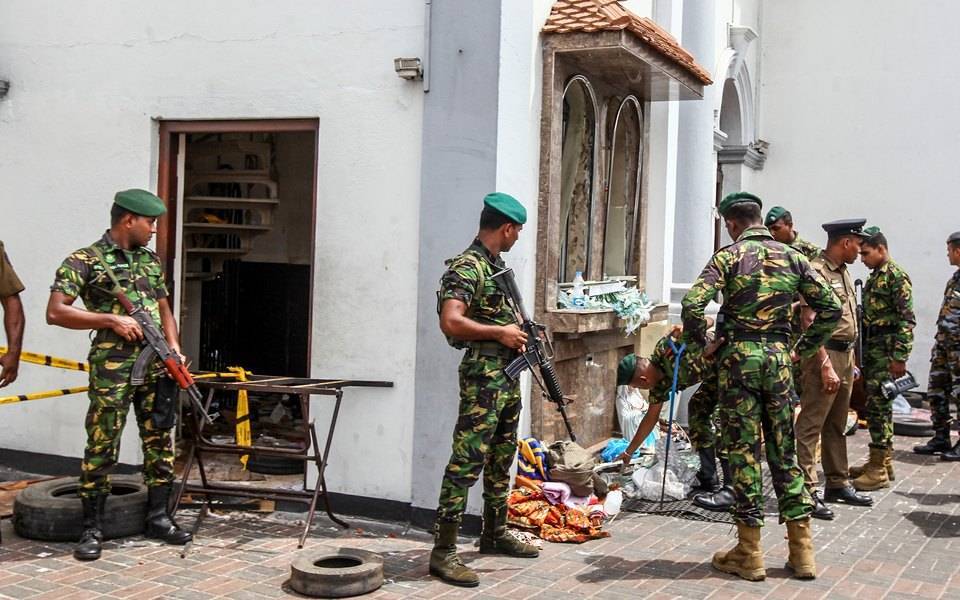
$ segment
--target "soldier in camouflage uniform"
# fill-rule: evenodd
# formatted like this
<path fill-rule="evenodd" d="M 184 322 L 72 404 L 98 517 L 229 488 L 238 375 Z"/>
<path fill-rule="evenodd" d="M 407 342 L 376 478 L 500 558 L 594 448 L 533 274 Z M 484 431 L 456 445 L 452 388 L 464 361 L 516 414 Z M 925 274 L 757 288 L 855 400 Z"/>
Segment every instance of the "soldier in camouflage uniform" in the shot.
<path fill-rule="evenodd" d="M 935 436 L 925 444 L 915 447 L 914 451 L 921 454 L 941 453 L 941 460 L 950 461 L 960 461 L 960 440 L 951 449 L 950 442 L 951 402 L 956 403 L 960 411 L 960 230 L 950 235 L 947 241 L 947 254 L 951 266 L 958 267 L 946 285 L 942 303 L 938 316 L 935 343 L 932 350 L 928 390 Z"/>
<path fill-rule="evenodd" d="M 764 223 L 775 240 L 789 246 L 802 253 L 808 260 L 813 261 L 822 253 L 822 249 L 816 245 L 802 238 L 795 229 L 791 212 L 780 206 L 774 206 L 767 213 Z M 799 339 L 802 330 L 799 297 L 795 298 L 791 324 L 792 330 L 791 347 L 795 345 Z M 793 370 L 794 389 L 797 396 L 795 402 L 799 405 L 799 397 L 803 394 L 802 381 L 802 370 L 799 363 L 794 363 Z"/>
<path fill-rule="evenodd" d="M 458 420 L 454 430 L 451 456 L 442 480 L 437 517 L 435 544 L 430 557 L 429 573 L 455 585 L 472 588 L 480 583 L 477 574 L 465 566 L 456 551 L 457 534 L 466 505 L 469 488 L 477 481 L 482 471 L 484 476 L 484 505 L 480 552 L 533 558 L 539 555 L 536 547 L 520 542 L 506 531 L 506 501 L 510 484 L 510 471 L 516 454 L 518 421 L 521 410 L 521 397 L 518 382 L 508 380 L 503 370 L 526 340 L 526 335 L 517 325 L 514 311 L 491 276 L 505 267 L 499 253 L 508 251 L 516 241 L 526 219 L 526 210 L 515 198 L 501 192 L 485 196 L 478 235 L 470 247 L 447 263 L 438 294 L 438 308 L 441 329 L 453 347 L 466 349 L 459 370 L 460 403 Z"/>
<path fill-rule="evenodd" d="M 913 343 L 913 332 L 916 322 L 913 307 L 911 280 L 905 271 L 890 257 L 886 238 L 879 228 L 871 227 L 864 231 L 870 235 L 863 243 L 861 249 L 861 260 L 872 271 L 863 289 L 863 371 L 867 400 L 867 419 L 871 438 L 869 460 L 865 465 L 850 468 L 850 476 L 854 478 L 853 485 L 859 490 L 876 490 L 888 486 L 895 476 L 892 463 L 893 447 L 893 425 L 892 398 L 885 397 L 880 387 L 884 381 L 903 376 Z"/>
<path fill-rule="evenodd" d="M 111 228 L 90 247 L 77 250 L 64 260 L 56 273 L 47 308 L 48 323 L 72 329 L 91 329 L 96 331 L 89 356 L 89 407 L 86 419 L 87 442 L 81 468 L 79 495 L 83 506 L 83 534 L 73 554 L 79 560 L 94 560 L 101 555 L 102 519 L 110 489 L 109 474 L 117 462 L 121 435 L 130 405 L 134 406 L 144 457 L 144 479 L 148 489 L 146 535 L 175 544 L 184 544 L 190 540 L 190 534 L 180 529 L 166 511 L 174 477 L 174 448 L 170 431 L 158 429 L 150 417 L 163 364 L 158 361 L 149 369 L 144 385 L 132 385 L 130 379 L 133 365 L 143 348 L 143 333 L 134 319 L 127 315 L 112 293 L 113 285 L 104 264 L 93 249 L 98 250 L 118 278 L 124 292 L 133 304 L 146 310 L 164 333 L 170 346 L 179 352 L 178 331 L 169 305 L 163 271 L 157 255 L 146 247 L 156 229 L 156 218 L 166 211 L 162 200 L 145 190 L 127 190 L 117 193 L 111 212 Z M 83 301 L 84 309 L 72 306 L 78 297 Z"/>
<path fill-rule="evenodd" d="M 730 237 L 736 242 L 716 252 L 683 300 L 682 311 L 685 341 L 694 351 L 706 345 L 704 307 L 720 292 L 723 296 L 723 329 L 717 334 L 727 341 L 718 351 L 721 433 L 732 471 L 736 500 L 735 516 L 739 541 L 731 551 L 716 553 L 711 564 L 717 569 L 752 581 L 766 578 L 760 542 L 760 527 L 763 523 L 763 501 L 759 461 L 761 430 L 779 506 L 781 521 L 786 521 L 789 541 L 788 566 L 797 578 L 814 578 L 816 574 L 809 515 L 813 506 L 796 459 L 791 400 L 792 374 L 789 341 L 791 332 L 790 319 L 794 297 L 798 292 L 818 315 L 797 343 L 796 352 L 802 359 L 811 355 L 829 336 L 841 314 L 841 305 L 826 283 L 814 272 L 805 256 L 774 240 L 762 224 L 760 199 L 744 191 L 726 196 L 718 207 Z"/>
<path fill-rule="evenodd" d="M 713 341 L 703 353 L 686 351 L 681 355 L 677 380 L 678 392 L 699 383 L 699 387 L 689 401 L 689 434 L 692 445 L 697 450 L 701 465 L 697 475 L 698 487 L 694 490 L 707 493 L 694 496 L 694 502 L 711 510 L 725 510 L 733 504 L 732 491 L 726 493 L 731 497 L 726 501 L 716 470 L 716 434 L 713 423 L 717 405 L 717 373 L 712 357 L 723 340 Z M 670 343 L 672 338 L 675 347 L 680 344 L 681 327 L 675 326 L 672 331 L 658 341 L 649 358 L 638 357 L 634 354 L 626 355 L 618 364 L 617 385 L 628 385 L 649 391 L 649 408 L 628 446 L 618 459 L 627 464 L 658 422 L 663 404 L 668 400 L 672 385 L 675 355 Z M 727 463 L 724 456 L 721 461 L 724 467 L 724 481 L 729 484 L 731 480 Z"/>

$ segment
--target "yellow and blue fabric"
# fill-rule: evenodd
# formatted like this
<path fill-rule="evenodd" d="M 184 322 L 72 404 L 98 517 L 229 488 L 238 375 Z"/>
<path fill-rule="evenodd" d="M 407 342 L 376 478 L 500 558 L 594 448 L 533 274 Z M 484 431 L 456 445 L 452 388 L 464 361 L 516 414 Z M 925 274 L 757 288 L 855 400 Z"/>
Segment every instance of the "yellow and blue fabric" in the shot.
<path fill-rule="evenodd" d="M 538 439 L 531 437 L 518 440 L 518 461 L 517 473 L 530 479 L 545 481 L 549 481 L 549 460 L 547 452 Z"/>

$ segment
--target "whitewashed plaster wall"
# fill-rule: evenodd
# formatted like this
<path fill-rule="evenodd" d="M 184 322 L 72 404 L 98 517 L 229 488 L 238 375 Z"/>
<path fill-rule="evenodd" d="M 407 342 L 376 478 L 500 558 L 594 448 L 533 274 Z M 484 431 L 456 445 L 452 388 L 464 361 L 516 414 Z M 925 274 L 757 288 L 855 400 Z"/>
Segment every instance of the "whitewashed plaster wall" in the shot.
<path fill-rule="evenodd" d="M 422 85 L 399 79 L 393 72 L 393 57 L 423 54 L 423 1 L 353 1 L 348 11 L 335 1 L 224 2 L 111 3 L 91 0 L 51 3 L 11 0 L 0 4 L 0 78 L 11 80 L 10 96 L 0 101 L 0 180 L 4 181 L 0 235 L 26 284 L 27 349 L 82 359 L 88 349 L 87 335 L 46 326 L 43 310 L 55 268 L 70 251 L 94 241 L 107 226 L 113 192 L 130 186 L 156 188 L 158 130 L 155 118 L 186 119 L 318 117 L 320 122 L 312 374 L 318 376 L 392 380 L 394 389 L 347 392 L 328 474 L 335 491 L 409 501 L 416 310 L 417 241 L 422 103 Z M 85 397 L 73 396 L 2 407 L 1 447 L 72 456 L 82 455 Z M 26 365 L 11 394 L 84 383 L 83 377 Z M 121 461 L 138 462 L 134 430 L 128 426 Z"/>
<path fill-rule="evenodd" d="M 764 4 L 761 109 L 762 136 L 771 142 L 771 152 L 764 170 L 757 174 L 755 189 L 764 199 L 790 208 L 799 229 L 809 240 L 822 245 L 826 239 L 819 223 L 841 218 L 864 217 L 887 233 L 893 256 L 912 277 L 918 325 L 914 350 L 908 365 L 925 387 L 935 323 L 944 285 L 954 270 L 946 262 L 944 239 L 960 227 L 956 190 L 960 185 L 960 172 L 956 165 L 956 148 L 960 133 L 960 120 L 953 101 L 960 93 L 960 81 L 945 68 L 942 58 L 960 54 L 960 40 L 955 31 L 960 14 L 960 4 L 943 0 L 916 3 L 904 14 L 902 2 L 855 0 L 846 2 L 770 2 Z M 867 272 L 858 262 L 852 272 L 865 280 Z"/>

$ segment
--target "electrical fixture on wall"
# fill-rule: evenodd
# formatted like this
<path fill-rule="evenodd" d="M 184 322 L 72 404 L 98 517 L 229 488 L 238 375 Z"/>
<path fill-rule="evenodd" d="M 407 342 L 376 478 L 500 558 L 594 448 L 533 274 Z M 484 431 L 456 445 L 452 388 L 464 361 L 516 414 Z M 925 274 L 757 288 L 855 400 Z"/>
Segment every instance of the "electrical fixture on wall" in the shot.
<path fill-rule="evenodd" d="M 0 99 L 6 97 L 9 91 L 10 86 L 10 82 L 7 80 L 0 79 Z"/>
<path fill-rule="evenodd" d="M 411 58 L 394 58 L 394 68 L 399 77 L 409 80 L 421 80 L 423 77 L 423 69 L 421 59 L 417 57 Z"/>

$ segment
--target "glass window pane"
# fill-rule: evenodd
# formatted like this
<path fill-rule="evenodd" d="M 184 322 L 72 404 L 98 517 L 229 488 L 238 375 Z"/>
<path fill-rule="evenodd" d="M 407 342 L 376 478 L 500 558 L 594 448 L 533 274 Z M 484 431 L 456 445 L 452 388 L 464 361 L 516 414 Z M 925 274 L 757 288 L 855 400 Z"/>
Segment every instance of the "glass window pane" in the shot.
<path fill-rule="evenodd" d="M 635 275 L 637 270 L 634 257 L 638 234 L 639 221 L 638 217 L 639 199 L 640 167 L 642 163 L 642 117 L 638 103 L 632 96 L 609 112 L 613 120 L 611 139 L 612 143 L 611 152 L 604 244 L 603 273 L 608 276 Z"/>
<path fill-rule="evenodd" d="M 587 277 L 589 255 L 591 202 L 592 195 L 596 115 L 596 108 L 590 91 L 584 79 L 578 76 L 569 83 L 563 99 L 562 150 L 561 157 L 560 250 L 558 278 L 562 282 L 572 281 L 576 271 L 581 271 Z"/>

